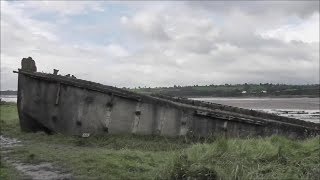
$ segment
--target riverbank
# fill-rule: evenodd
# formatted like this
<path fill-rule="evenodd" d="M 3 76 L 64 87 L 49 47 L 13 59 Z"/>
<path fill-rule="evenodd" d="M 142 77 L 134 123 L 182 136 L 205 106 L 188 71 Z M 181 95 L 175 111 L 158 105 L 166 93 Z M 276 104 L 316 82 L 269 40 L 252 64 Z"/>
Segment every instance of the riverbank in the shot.
<path fill-rule="evenodd" d="M 312 95 L 268 95 L 252 96 L 248 96 L 242 95 L 244 96 L 228 96 L 224 97 L 214 96 L 185 96 L 185 98 L 227 98 L 225 99 L 230 98 L 228 99 L 237 98 L 242 99 L 255 98 L 259 99 L 260 98 L 320 98 L 320 96 Z"/>
<path fill-rule="evenodd" d="M 191 98 L 197 100 L 226 105 L 229 106 L 239 107 L 247 109 L 251 109 L 268 113 L 276 114 L 276 115 L 308 121 L 316 123 L 319 123 L 320 113 L 319 109 L 320 107 L 320 99 L 318 98 L 259 98 L 232 98 L 214 97 L 209 98 Z"/>
<path fill-rule="evenodd" d="M 12 138 L 16 138 L 21 141 L 21 146 L 12 147 L 10 152 L 5 154 L 1 150 L 1 158 L 6 157 L 16 161 L 32 164 L 37 164 L 49 162 L 67 174 L 72 174 L 75 179 L 181 179 L 189 177 L 194 178 L 221 179 L 316 179 L 320 173 L 320 152 L 319 137 L 308 139 L 303 141 L 291 140 L 281 137 L 277 137 L 246 139 L 209 138 L 200 140 L 187 138 L 170 138 L 155 136 L 112 135 L 86 138 L 76 137 L 67 137 L 59 134 L 49 135 L 42 133 L 24 133 L 20 132 L 16 104 L 0 104 L 1 118 L 1 135 Z M 9 163 L 4 169 L 1 165 L 1 172 L 9 173 L 16 171 Z"/>

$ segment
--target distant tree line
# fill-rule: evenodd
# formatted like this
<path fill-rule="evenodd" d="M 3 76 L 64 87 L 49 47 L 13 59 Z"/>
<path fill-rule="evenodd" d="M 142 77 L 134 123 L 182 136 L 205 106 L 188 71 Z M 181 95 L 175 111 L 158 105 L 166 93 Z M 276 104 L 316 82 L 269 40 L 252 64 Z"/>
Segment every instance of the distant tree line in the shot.
<path fill-rule="evenodd" d="M 233 84 L 215 85 L 207 85 L 201 86 L 197 85 L 189 86 L 183 86 L 175 85 L 171 87 L 141 88 L 135 88 L 134 91 L 147 94 L 154 93 L 159 93 L 172 96 L 202 96 L 225 97 L 230 97 L 253 96 L 310 96 L 314 96 L 319 97 L 320 91 L 320 84 L 302 85 L 297 85 L 275 84 L 269 83 L 261 84 L 263 83 L 257 84 L 250 84 L 244 83 L 246 84 L 239 84 L 231 85 Z"/>
<path fill-rule="evenodd" d="M 162 94 L 172 96 L 184 96 L 188 97 L 195 96 L 202 96 L 225 97 L 235 97 L 258 96 L 301 96 L 320 97 L 320 84 L 298 85 L 276 84 L 269 83 L 251 84 L 246 83 L 244 84 L 235 84 L 213 85 L 215 84 L 207 85 L 202 85 L 185 86 L 175 85 L 171 87 L 157 87 L 153 88 L 149 87 L 140 87 L 132 89 L 124 88 L 123 89 L 131 90 L 137 92 L 147 94 L 153 94 L 151 93 Z M 17 91 L 8 90 L 6 91 L 1 91 L 1 95 L 17 95 Z"/>
<path fill-rule="evenodd" d="M 17 95 L 17 91 L 9 90 L 5 90 L 7 91 L 0 91 L 0 94 L 3 95 Z"/>

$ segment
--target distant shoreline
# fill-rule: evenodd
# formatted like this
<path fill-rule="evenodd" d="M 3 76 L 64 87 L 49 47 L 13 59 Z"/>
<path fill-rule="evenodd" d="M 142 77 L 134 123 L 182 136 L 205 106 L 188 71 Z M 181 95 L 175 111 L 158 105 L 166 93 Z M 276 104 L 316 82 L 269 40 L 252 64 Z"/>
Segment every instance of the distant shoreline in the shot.
<path fill-rule="evenodd" d="M 181 96 L 179 97 L 192 98 L 240 98 L 238 99 L 244 98 L 242 99 L 249 98 L 320 98 L 320 96 L 310 95 L 276 95 L 267 95 L 265 96 Z M 0 94 L 0 96 L 17 96 L 17 94 Z"/>
<path fill-rule="evenodd" d="M 184 96 L 182 97 L 189 98 L 237 98 L 241 99 L 244 98 L 242 99 L 249 98 L 258 98 L 256 99 L 261 98 L 320 98 L 320 96 L 306 95 L 284 95 L 274 96 L 271 95 L 267 96 L 224 96 L 226 97 L 222 96 Z"/>

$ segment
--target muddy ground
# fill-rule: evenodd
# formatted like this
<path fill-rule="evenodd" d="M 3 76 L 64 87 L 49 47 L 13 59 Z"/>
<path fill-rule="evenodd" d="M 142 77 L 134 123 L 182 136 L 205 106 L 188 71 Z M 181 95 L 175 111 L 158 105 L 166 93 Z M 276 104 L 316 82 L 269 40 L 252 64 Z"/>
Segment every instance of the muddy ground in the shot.
<path fill-rule="evenodd" d="M 1 162 L 3 162 L 15 168 L 15 169 L 20 175 L 23 179 L 42 180 L 46 179 L 47 180 L 62 180 L 73 179 L 71 174 L 69 173 L 64 172 L 61 168 L 57 167 L 50 163 L 46 162 L 42 162 L 37 164 L 22 162 L 19 161 L 10 156 L 10 153 L 14 152 L 16 147 L 19 146 L 23 146 L 23 142 L 20 141 L 14 138 L 11 138 L 5 137 L 1 135 L 0 138 L 0 144 Z"/>

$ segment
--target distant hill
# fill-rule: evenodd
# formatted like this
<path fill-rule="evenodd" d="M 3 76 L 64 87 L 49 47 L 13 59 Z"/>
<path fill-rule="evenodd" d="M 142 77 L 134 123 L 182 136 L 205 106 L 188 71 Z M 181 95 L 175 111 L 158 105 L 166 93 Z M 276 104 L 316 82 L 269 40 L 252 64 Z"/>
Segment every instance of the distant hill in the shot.
<path fill-rule="evenodd" d="M 180 86 L 176 85 L 172 87 L 166 87 L 146 88 L 148 87 L 129 89 L 132 91 L 144 94 L 162 94 L 170 96 L 193 97 L 203 97 L 207 96 L 216 97 L 270 97 L 268 96 L 275 97 L 320 97 L 320 84 L 304 85 L 295 85 L 277 84 L 267 83 L 265 84 L 239 84 L 233 85 L 229 84 L 221 85 L 210 85 L 200 86 L 196 85 L 192 86 Z M 1 91 L 1 95 L 17 95 L 17 91 L 8 90 L 6 91 Z"/>
<path fill-rule="evenodd" d="M 147 94 L 158 93 L 171 96 L 194 97 L 204 96 L 221 97 L 266 97 L 270 96 L 287 97 L 319 97 L 320 91 L 320 84 L 304 85 L 297 85 L 275 84 L 271 84 L 267 83 L 265 84 L 239 84 L 233 85 L 229 84 L 221 85 L 212 85 L 200 86 L 196 85 L 192 86 L 175 86 L 171 87 L 143 88 L 136 88 L 130 90 L 140 93 Z"/>
<path fill-rule="evenodd" d="M 8 90 L 6 91 L 0 91 L 0 94 L 3 95 L 17 95 L 17 91 Z"/>

